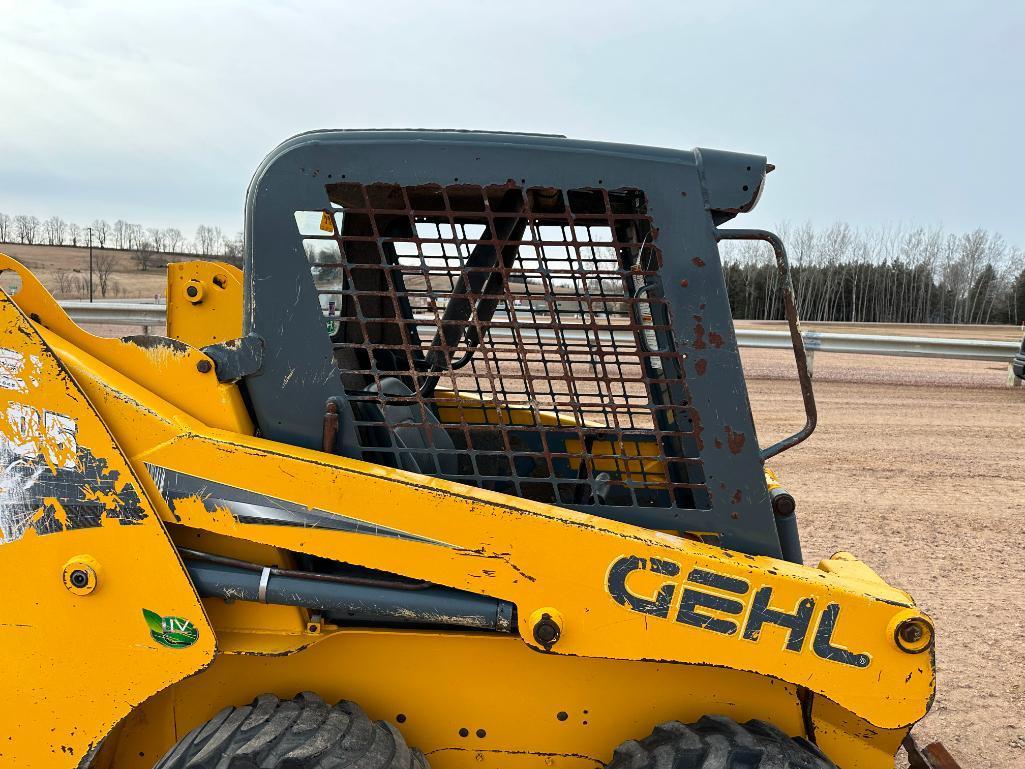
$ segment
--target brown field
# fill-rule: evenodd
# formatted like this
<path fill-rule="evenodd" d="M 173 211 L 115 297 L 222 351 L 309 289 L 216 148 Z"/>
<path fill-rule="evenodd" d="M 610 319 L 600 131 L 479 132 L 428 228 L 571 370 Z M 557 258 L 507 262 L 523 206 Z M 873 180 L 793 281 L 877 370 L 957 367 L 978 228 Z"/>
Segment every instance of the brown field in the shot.
<path fill-rule="evenodd" d="M 130 299 L 154 301 L 155 297 L 163 299 L 166 286 L 166 271 L 163 266 L 167 261 L 193 257 L 181 255 L 162 254 L 153 260 L 153 267 L 146 271 L 140 271 L 130 252 L 106 249 L 93 248 L 94 259 L 101 254 L 110 254 L 114 256 L 114 267 L 109 279 L 107 297 L 102 296 L 98 279 L 94 273 L 94 298 L 99 299 Z M 59 247 L 34 245 L 0 244 L 0 252 L 16 259 L 29 268 L 59 300 L 88 298 L 87 290 L 59 292 L 58 270 L 63 269 L 88 281 L 89 271 L 89 253 L 87 248 Z"/>
<path fill-rule="evenodd" d="M 821 420 L 815 434 L 804 444 L 771 461 L 798 500 L 805 560 L 810 565 L 840 549 L 853 550 L 890 582 L 908 590 L 937 622 L 938 695 L 932 710 L 916 731 L 922 741 L 942 740 L 966 769 L 1025 768 L 1025 570 L 1021 555 L 1025 493 L 1025 389 L 1006 389 L 1006 365 L 820 353 L 816 359 L 816 395 Z M 784 351 L 747 350 L 743 355 L 762 444 L 797 429 L 803 414 L 797 385 L 787 377 L 794 367 Z"/>
<path fill-rule="evenodd" d="M 1025 529 L 1025 389 L 1007 389 L 1007 367 L 1003 364 L 818 353 L 815 362 L 815 387 L 820 416 L 819 427 L 810 440 L 771 462 L 798 500 L 805 559 L 810 566 L 840 549 L 853 551 L 893 583 L 910 591 L 937 622 L 938 694 L 932 711 L 917 729 L 920 741 L 942 740 L 966 769 L 1025 769 L 1025 568 L 1021 552 Z M 785 351 L 744 350 L 743 358 L 762 446 L 794 430 L 804 421 L 791 355 Z M 1018 340 L 1023 332 L 1015 327 L 806 324 L 808 328 L 825 331 Z M 56 268 L 88 269 L 84 250 L 0 246 L 0 250 L 23 260 L 52 287 Z M 140 273 L 126 254 L 119 254 L 121 270 L 114 275 L 123 287 L 122 298 L 163 296 L 164 270 Z M 780 323 L 744 321 L 747 327 L 784 328 Z M 101 332 L 119 335 L 127 330 L 108 327 Z"/>

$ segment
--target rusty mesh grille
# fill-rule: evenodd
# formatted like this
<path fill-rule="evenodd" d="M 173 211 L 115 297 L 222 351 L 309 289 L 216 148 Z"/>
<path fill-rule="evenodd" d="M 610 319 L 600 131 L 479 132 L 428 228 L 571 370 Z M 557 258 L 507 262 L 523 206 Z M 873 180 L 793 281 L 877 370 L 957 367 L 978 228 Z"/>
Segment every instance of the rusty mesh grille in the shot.
<path fill-rule="evenodd" d="M 295 213 L 357 426 L 364 459 L 565 506 L 707 508 L 708 502 L 680 354 L 673 347 L 670 312 L 660 282 L 661 251 L 641 191 L 526 189 L 516 186 L 412 186 L 344 183 L 328 186 L 331 209 Z"/>

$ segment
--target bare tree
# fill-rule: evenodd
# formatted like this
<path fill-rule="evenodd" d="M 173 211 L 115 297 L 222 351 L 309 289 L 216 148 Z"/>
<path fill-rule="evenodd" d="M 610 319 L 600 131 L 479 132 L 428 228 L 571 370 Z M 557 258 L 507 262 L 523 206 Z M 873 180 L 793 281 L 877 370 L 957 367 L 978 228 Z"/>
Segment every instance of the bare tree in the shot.
<path fill-rule="evenodd" d="M 138 224 L 125 224 L 125 248 L 130 250 L 135 248 L 143 239 L 144 232 L 142 226 Z"/>
<path fill-rule="evenodd" d="M 169 227 L 163 230 L 163 243 L 165 251 L 173 253 L 178 251 L 182 244 L 183 238 L 181 231 L 176 228 Z"/>
<path fill-rule="evenodd" d="M 58 287 L 58 292 L 63 296 L 68 294 L 72 286 L 72 275 L 66 268 L 59 268 L 56 272 L 56 276 Z"/>
<path fill-rule="evenodd" d="M 109 223 L 104 220 L 95 220 L 92 225 L 93 233 L 96 242 L 100 248 L 105 248 L 108 237 L 110 236 L 111 230 Z"/>
<path fill-rule="evenodd" d="M 40 225 L 38 218 L 34 216 L 18 215 L 14 221 L 16 236 L 22 244 L 32 245 L 38 240 L 38 236 Z"/>
<path fill-rule="evenodd" d="M 223 255 L 226 261 L 240 267 L 242 266 L 244 250 L 244 237 L 242 232 L 238 232 L 234 238 L 224 240 L 223 247 Z"/>
<path fill-rule="evenodd" d="M 71 246 L 77 247 L 82 240 L 82 228 L 75 223 L 68 223 L 68 239 Z"/>
<path fill-rule="evenodd" d="M 6 243 L 10 242 L 12 235 L 12 221 L 10 216 L 0 212 L 0 243 Z"/>
<path fill-rule="evenodd" d="M 113 246 L 118 249 L 126 249 L 126 232 L 127 224 L 123 219 L 119 219 L 114 222 L 111 231 L 111 235 L 113 242 Z"/>
<path fill-rule="evenodd" d="M 88 282 L 85 277 L 79 274 L 72 274 L 69 279 L 70 291 L 77 294 L 86 295 L 89 287 Z"/>
<path fill-rule="evenodd" d="M 48 245 L 63 245 L 67 226 L 63 219 L 57 216 L 52 216 L 43 223 L 43 230 Z"/>
<path fill-rule="evenodd" d="M 147 236 L 146 240 L 152 249 L 159 251 L 164 251 L 164 242 L 163 229 L 153 227 L 146 230 Z"/>
<path fill-rule="evenodd" d="M 197 229 L 195 239 L 196 247 L 199 254 L 210 255 L 214 254 L 215 240 L 215 235 L 214 228 L 204 225 L 200 225 Z"/>
<path fill-rule="evenodd" d="M 1024 302 L 1018 276 L 1025 274 L 1025 251 L 1007 245 L 999 235 L 980 230 L 959 235 L 933 229 L 890 227 L 860 232 L 840 223 L 824 231 L 793 231 L 785 225 L 779 228 L 791 251 L 793 275 L 801 316 L 812 321 L 831 321 L 925 323 L 1017 323 L 1024 319 L 1017 309 Z M 778 319 L 783 315 L 778 299 L 778 278 L 767 251 L 759 244 L 727 243 L 721 247 L 724 274 L 735 318 Z"/>
<path fill-rule="evenodd" d="M 1016 264 L 1020 271 L 1010 283 L 1008 300 L 1010 309 L 1009 318 L 1011 323 L 1017 325 L 1025 322 L 1025 253 L 1014 246 L 1010 255 L 1012 263 Z"/>
<path fill-rule="evenodd" d="M 106 297 L 110 284 L 111 275 L 115 267 L 116 258 L 114 254 L 109 252 L 100 251 L 95 254 L 94 261 L 94 267 L 100 287 L 101 296 Z"/>
<path fill-rule="evenodd" d="M 140 271 L 147 271 L 152 265 L 157 256 L 158 250 L 154 244 L 148 240 L 142 240 L 131 253 L 132 258 Z"/>

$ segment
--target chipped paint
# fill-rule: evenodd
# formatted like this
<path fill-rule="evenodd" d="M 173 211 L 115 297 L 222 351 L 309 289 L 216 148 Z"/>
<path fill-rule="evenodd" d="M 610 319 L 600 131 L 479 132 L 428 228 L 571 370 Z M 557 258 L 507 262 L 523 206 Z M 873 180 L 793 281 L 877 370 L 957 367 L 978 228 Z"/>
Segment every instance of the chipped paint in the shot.
<path fill-rule="evenodd" d="M 146 517 L 132 484 L 121 479 L 119 473 L 108 468 L 106 460 L 78 442 L 78 422 L 71 416 L 9 400 L 0 418 L 0 544 L 18 540 L 30 529 L 40 535 L 75 529 L 97 527 L 111 521 L 130 526 Z M 26 396 L 39 387 L 40 358 L 29 356 L 27 369 L 25 356 L 0 349 L 0 358 L 4 361 L 4 388 Z"/>
<path fill-rule="evenodd" d="M 724 428 L 727 438 L 727 442 L 729 449 L 732 454 L 739 454 L 743 449 L 746 439 L 746 435 L 741 432 L 734 432 L 731 427 L 727 425 Z"/>
<path fill-rule="evenodd" d="M 403 539 L 454 548 L 454 545 L 334 512 L 305 507 L 283 499 L 212 481 L 147 463 L 146 468 L 163 498 L 172 509 L 183 503 L 196 501 L 211 512 L 226 511 L 240 524 L 291 526 L 314 529 L 321 528 L 329 530 Z"/>
<path fill-rule="evenodd" d="M 39 383 L 37 376 L 40 360 L 37 355 L 30 355 L 28 362 L 28 372 L 26 373 L 26 360 L 24 355 L 16 350 L 5 348 L 0 348 L 0 388 L 22 393 L 28 392 L 28 385 L 23 375 L 28 377 L 28 381 L 34 387 L 38 387 Z"/>
<path fill-rule="evenodd" d="M 767 625 L 786 630 L 786 650 L 797 653 L 810 652 L 824 660 L 861 669 L 871 667 L 871 654 L 850 652 L 846 647 L 835 645 L 832 640 L 841 614 L 841 605 L 829 602 L 816 614 L 817 603 L 815 597 L 800 597 L 797 606 L 793 614 L 773 607 L 773 587 L 764 585 L 751 593 L 751 584 L 748 580 L 703 568 L 693 568 L 682 581 L 680 564 L 669 559 L 623 556 L 612 562 L 607 570 L 606 589 L 615 602 L 631 611 L 680 623 L 724 636 L 755 642 L 762 640 L 762 628 Z M 626 582 L 636 571 L 662 575 L 661 583 L 652 598 L 632 592 Z M 814 641 L 805 645 L 806 636 L 813 633 Z"/>
<path fill-rule="evenodd" d="M 705 335 L 705 328 L 702 322 L 702 316 L 698 315 L 693 316 L 695 321 L 694 330 L 694 339 L 692 345 L 694 349 L 701 350 L 706 348 Z"/>

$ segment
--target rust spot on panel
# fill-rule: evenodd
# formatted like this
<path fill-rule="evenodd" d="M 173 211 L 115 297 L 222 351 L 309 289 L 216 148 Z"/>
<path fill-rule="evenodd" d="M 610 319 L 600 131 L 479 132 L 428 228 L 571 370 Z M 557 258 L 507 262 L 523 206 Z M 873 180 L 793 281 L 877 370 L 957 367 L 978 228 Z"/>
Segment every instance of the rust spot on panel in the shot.
<path fill-rule="evenodd" d="M 721 449 L 722 447 L 722 443 L 720 439 L 716 438 L 714 442 L 715 448 L 717 449 Z"/>
<path fill-rule="evenodd" d="M 699 451 L 704 450 L 704 445 L 702 435 L 704 428 L 702 424 L 700 414 L 695 411 L 692 416 L 693 430 L 696 445 Z"/>
<path fill-rule="evenodd" d="M 737 489 L 731 498 L 731 502 L 734 504 L 739 504 L 742 498 L 742 493 L 740 489 Z"/>
<path fill-rule="evenodd" d="M 693 346 L 696 349 L 705 349 L 706 345 L 704 338 L 705 330 L 702 322 L 702 316 L 694 315 L 695 322 L 694 332 L 695 336 Z"/>
<path fill-rule="evenodd" d="M 709 341 L 714 347 L 718 349 L 722 347 L 724 343 L 724 339 L 719 333 L 715 332 L 709 332 Z"/>
<path fill-rule="evenodd" d="M 692 263 L 697 267 L 704 267 L 706 262 L 698 256 L 692 258 Z"/>
<path fill-rule="evenodd" d="M 695 362 L 695 366 L 696 372 L 699 376 L 703 376 L 706 372 L 707 368 L 707 359 L 701 358 Z"/>
<path fill-rule="evenodd" d="M 727 436 L 727 440 L 730 451 L 734 454 L 739 454 L 743 448 L 747 436 L 743 433 L 733 431 L 731 427 L 727 426 L 726 425 L 725 430 Z"/>

